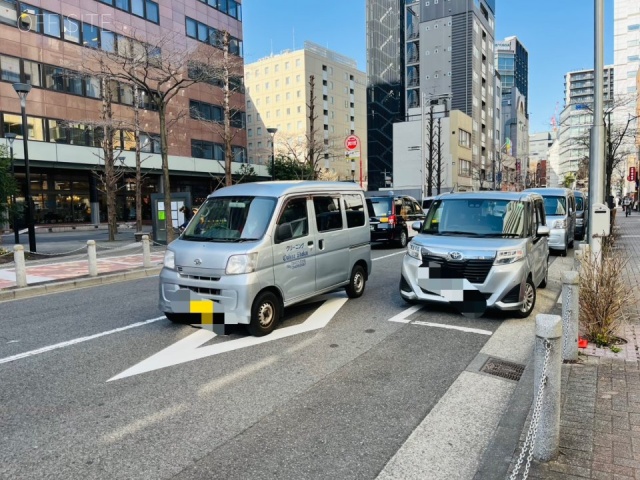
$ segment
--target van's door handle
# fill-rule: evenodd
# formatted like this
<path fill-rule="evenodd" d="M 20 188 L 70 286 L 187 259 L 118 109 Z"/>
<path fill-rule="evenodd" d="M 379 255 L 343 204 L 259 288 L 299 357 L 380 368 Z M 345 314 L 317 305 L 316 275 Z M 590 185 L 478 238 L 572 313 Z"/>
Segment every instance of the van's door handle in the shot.
<path fill-rule="evenodd" d="M 315 242 L 311 241 L 308 241 L 308 246 L 313 247 L 313 243 Z"/>
<path fill-rule="evenodd" d="M 321 238 L 318 242 L 319 246 L 319 249 L 322 250 L 324 249 L 324 240 L 322 239 Z"/>

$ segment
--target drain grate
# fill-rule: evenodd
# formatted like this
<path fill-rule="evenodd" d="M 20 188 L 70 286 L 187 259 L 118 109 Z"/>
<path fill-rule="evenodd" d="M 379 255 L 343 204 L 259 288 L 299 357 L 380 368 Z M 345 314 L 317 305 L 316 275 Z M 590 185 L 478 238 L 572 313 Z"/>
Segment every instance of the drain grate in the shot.
<path fill-rule="evenodd" d="M 493 357 L 489 357 L 483 366 L 480 371 L 488 374 L 515 381 L 519 381 L 526 366 L 524 365 L 499 359 Z"/>

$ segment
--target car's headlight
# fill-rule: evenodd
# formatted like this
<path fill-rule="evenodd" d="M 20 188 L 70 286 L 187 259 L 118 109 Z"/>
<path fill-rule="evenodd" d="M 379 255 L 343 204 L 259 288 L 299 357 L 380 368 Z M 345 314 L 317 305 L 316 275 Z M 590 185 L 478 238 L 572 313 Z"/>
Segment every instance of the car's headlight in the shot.
<path fill-rule="evenodd" d="M 410 256 L 419 260 L 421 259 L 421 247 L 411 242 L 411 243 L 408 244 L 407 249 L 407 254 Z"/>
<path fill-rule="evenodd" d="M 510 250 L 506 250 L 498 251 L 493 265 L 504 265 L 513 263 L 523 259 L 525 255 L 524 249 L 512 249 Z"/>
<path fill-rule="evenodd" d="M 228 260 L 225 272 L 228 275 L 240 274 L 244 274 L 254 272 L 256 268 L 257 262 L 258 253 L 256 252 L 247 254 L 235 255 L 230 256 Z"/>
<path fill-rule="evenodd" d="M 175 254 L 173 251 L 167 250 L 165 251 L 164 260 L 164 267 L 165 267 L 169 269 L 175 269 Z"/>
<path fill-rule="evenodd" d="M 562 229 L 566 228 L 566 220 L 562 219 L 564 220 L 558 220 L 554 221 L 552 228 L 557 229 Z"/>

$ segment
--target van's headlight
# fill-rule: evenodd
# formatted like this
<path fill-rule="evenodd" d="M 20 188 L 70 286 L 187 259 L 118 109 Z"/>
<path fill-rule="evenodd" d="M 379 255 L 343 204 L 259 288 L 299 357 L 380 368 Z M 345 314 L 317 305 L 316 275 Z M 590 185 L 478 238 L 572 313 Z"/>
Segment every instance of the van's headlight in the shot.
<path fill-rule="evenodd" d="M 411 242 L 411 243 L 408 244 L 407 249 L 407 254 L 410 256 L 419 260 L 421 259 L 421 247 Z"/>
<path fill-rule="evenodd" d="M 566 228 L 566 220 L 564 219 L 560 220 L 558 220 L 554 221 L 552 228 L 557 229 L 562 229 Z"/>
<path fill-rule="evenodd" d="M 235 255 L 230 256 L 228 260 L 225 272 L 228 275 L 251 273 L 255 271 L 257 263 L 258 252 L 255 252 L 247 254 Z"/>
<path fill-rule="evenodd" d="M 511 250 L 506 250 L 498 251 L 496 258 L 493 265 L 504 265 L 513 263 L 523 259 L 525 254 L 523 249 L 513 249 Z"/>
<path fill-rule="evenodd" d="M 164 260 L 164 267 L 168 268 L 169 269 L 175 269 L 175 254 L 173 251 L 167 250 L 165 251 Z"/>

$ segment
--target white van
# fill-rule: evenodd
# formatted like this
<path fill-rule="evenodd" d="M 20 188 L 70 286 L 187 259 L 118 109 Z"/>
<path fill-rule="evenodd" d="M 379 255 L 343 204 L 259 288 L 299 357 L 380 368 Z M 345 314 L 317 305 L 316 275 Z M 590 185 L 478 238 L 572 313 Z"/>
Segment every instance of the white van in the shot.
<path fill-rule="evenodd" d="M 549 248 L 553 250 L 559 250 L 561 254 L 566 256 L 568 249 L 574 247 L 575 238 L 576 212 L 576 201 L 574 193 L 571 189 L 565 188 L 531 188 L 523 191 L 537 193 L 543 197 L 545 208 L 547 221 L 547 225 L 550 229 L 549 242 Z"/>
<path fill-rule="evenodd" d="M 344 287 L 352 299 L 361 296 L 372 267 L 370 248 L 370 229 L 364 194 L 359 186 L 346 183 L 306 181 L 288 182 L 277 181 L 240 184 L 218 190 L 209 196 L 180 237 L 168 246 L 160 278 L 159 307 L 171 321 L 182 321 L 186 312 L 175 294 L 181 290 L 214 302 L 214 314 L 224 314 L 224 324 L 248 324 L 251 333 L 258 336 L 270 333 L 281 318 L 284 307 L 300 302 L 316 295 Z"/>

